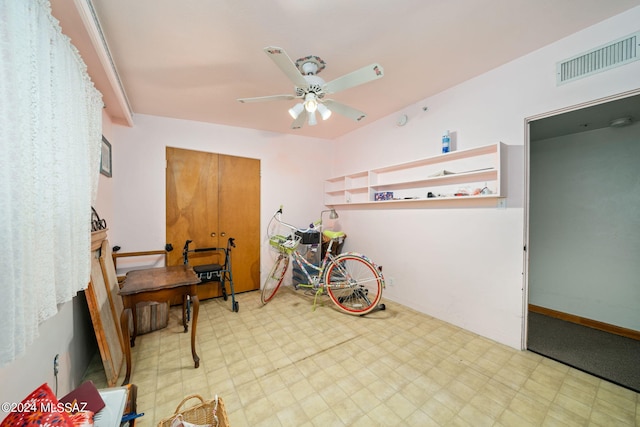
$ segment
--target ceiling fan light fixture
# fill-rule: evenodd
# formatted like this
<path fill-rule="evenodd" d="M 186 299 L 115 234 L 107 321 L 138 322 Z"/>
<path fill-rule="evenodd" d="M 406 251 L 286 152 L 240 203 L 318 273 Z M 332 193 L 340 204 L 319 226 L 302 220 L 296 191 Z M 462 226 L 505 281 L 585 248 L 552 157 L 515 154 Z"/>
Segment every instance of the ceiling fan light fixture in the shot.
<path fill-rule="evenodd" d="M 298 118 L 304 107 L 303 103 L 298 103 L 288 110 L 288 111 L 290 115 L 294 120 Z"/>
<path fill-rule="evenodd" d="M 315 111 L 309 113 L 309 118 L 308 122 L 309 126 L 313 126 L 317 124 L 317 120 Z"/>
<path fill-rule="evenodd" d="M 317 107 L 318 110 L 323 120 L 327 120 L 331 115 L 332 113 L 330 109 L 329 109 L 324 105 L 320 103 L 319 103 Z"/>
<path fill-rule="evenodd" d="M 304 106 L 308 113 L 314 113 L 318 107 L 318 104 L 315 93 L 307 93 L 305 96 Z"/>
<path fill-rule="evenodd" d="M 622 117 L 615 119 L 610 122 L 610 127 L 615 127 L 613 128 L 622 127 L 632 124 L 632 117 L 628 116 L 624 117 Z"/>

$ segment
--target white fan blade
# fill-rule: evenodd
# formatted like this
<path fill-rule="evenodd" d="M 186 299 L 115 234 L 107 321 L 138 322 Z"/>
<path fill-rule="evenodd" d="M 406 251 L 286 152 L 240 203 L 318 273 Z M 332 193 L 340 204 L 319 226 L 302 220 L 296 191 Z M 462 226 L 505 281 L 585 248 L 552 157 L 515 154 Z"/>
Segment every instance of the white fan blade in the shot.
<path fill-rule="evenodd" d="M 307 113 L 306 109 L 303 109 L 302 111 L 296 119 L 292 122 L 291 129 L 300 129 L 304 124 L 307 118 Z"/>
<path fill-rule="evenodd" d="M 272 96 L 267 96 L 247 98 L 243 98 L 237 99 L 238 101 L 242 103 L 255 102 L 270 101 L 281 100 L 289 100 L 294 99 L 297 97 L 293 95 L 270 95 Z"/>
<path fill-rule="evenodd" d="M 348 106 L 330 99 L 328 99 L 321 101 L 328 109 L 332 111 L 350 118 L 355 121 L 359 121 L 365 118 L 366 114 L 360 111 Z"/>
<path fill-rule="evenodd" d="M 308 84 L 294 63 L 282 48 L 272 46 L 264 48 L 264 50 L 274 62 L 295 85 L 296 86 L 302 88 L 307 88 Z"/>
<path fill-rule="evenodd" d="M 338 78 L 329 82 L 324 85 L 323 90 L 327 93 L 334 93 L 375 80 L 384 76 L 383 68 L 379 64 L 374 63 Z"/>

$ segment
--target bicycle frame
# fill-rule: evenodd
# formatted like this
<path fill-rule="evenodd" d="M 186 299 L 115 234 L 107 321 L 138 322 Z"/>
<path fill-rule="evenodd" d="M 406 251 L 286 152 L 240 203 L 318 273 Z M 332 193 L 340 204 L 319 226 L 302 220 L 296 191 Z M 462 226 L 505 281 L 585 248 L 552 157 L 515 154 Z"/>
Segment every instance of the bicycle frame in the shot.
<path fill-rule="evenodd" d="M 293 259 L 294 264 L 301 269 L 308 283 L 297 284 L 295 288 L 315 289 L 313 308 L 316 309 L 318 295 L 326 293 L 339 309 L 349 314 L 360 315 L 367 314 L 376 308 L 384 311 L 384 304 L 380 303 L 384 281 L 380 268 L 368 258 L 362 254 L 354 252 L 348 252 L 334 255 L 332 251 L 336 238 L 331 238 L 328 244 L 327 249 L 319 265 L 312 264 L 297 250 L 302 238 L 302 234 L 314 228 L 315 223 L 309 229 L 303 230 L 281 220 L 282 206 L 274 215 L 268 227 L 269 243 L 279 254 L 263 285 L 261 293 L 261 300 L 264 305 L 274 297 L 281 285 L 288 267 Z M 279 226 L 283 227 L 289 231 L 275 230 Z"/>
<path fill-rule="evenodd" d="M 318 296 L 325 292 L 325 286 L 329 286 L 325 283 L 324 274 L 326 268 L 329 263 L 334 261 L 335 259 L 331 251 L 335 239 L 330 239 L 327 250 L 319 266 L 317 266 L 311 263 L 296 249 L 289 255 L 293 262 L 297 264 L 303 272 L 308 282 L 305 284 L 298 284 L 297 287 L 307 288 L 316 290 L 313 307 L 314 311 L 316 306 Z M 310 275 L 308 270 L 306 266 L 318 273 L 314 277 Z"/>

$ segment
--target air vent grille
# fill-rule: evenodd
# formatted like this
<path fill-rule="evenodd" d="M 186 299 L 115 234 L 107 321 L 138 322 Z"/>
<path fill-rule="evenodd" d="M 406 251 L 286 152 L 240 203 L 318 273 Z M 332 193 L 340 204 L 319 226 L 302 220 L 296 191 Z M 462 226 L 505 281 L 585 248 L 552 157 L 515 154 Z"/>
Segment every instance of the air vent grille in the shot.
<path fill-rule="evenodd" d="M 623 65 L 636 60 L 640 59 L 640 31 L 631 35 L 610 43 L 606 45 L 557 63 L 556 71 L 557 73 L 557 84 L 559 85 L 591 75 L 600 72 Z"/>

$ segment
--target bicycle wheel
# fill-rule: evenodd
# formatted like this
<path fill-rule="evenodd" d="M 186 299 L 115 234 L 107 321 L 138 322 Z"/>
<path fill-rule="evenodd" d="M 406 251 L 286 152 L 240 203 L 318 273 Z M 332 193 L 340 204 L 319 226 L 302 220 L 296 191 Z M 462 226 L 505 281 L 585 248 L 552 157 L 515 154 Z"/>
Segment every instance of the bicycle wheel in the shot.
<path fill-rule="evenodd" d="M 264 283 L 261 293 L 261 300 L 262 304 L 266 304 L 274 297 L 282 282 L 289 264 L 289 257 L 281 253 L 276 260 L 271 270 Z"/>
<path fill-rule="evenodd" d="M 362 255 L 353 253 L 345 253 L 337 256 L 327 267 L 324 280 L 326 291 L 333 302 L 343 311 L 350 314 L 359 315 L 367 314 L 378 306 L 382 295 L 383 279 L 374 264 Z"/>

